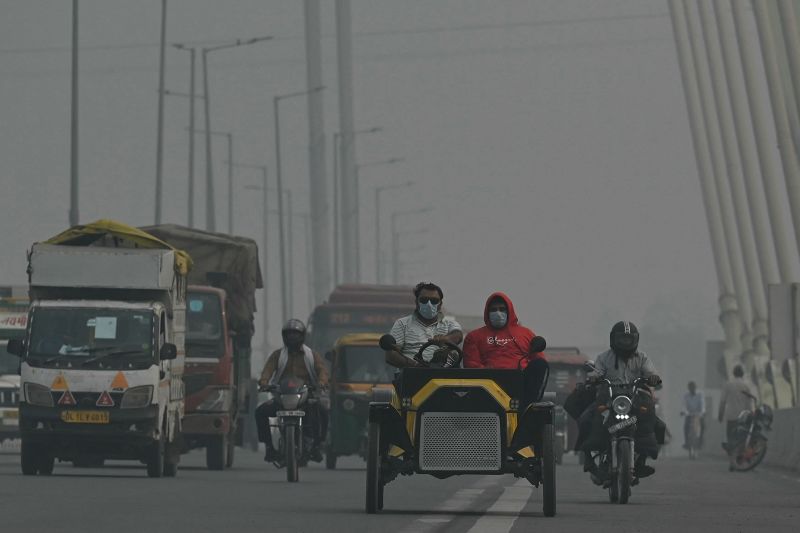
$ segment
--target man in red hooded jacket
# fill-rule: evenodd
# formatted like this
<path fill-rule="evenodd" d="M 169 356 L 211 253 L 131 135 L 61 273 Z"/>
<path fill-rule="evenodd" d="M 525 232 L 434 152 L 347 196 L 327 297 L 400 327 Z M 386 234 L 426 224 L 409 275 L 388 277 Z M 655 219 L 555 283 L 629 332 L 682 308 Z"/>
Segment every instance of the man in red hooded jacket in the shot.
<path fill-rule="evenodd" d="M 511 300 L 503 292 L 496 292 L 489 296 L 485 305 L 484 316 L 485 326 L 471 332 L 466 336 L 463 346 L 465 368 L 498 368 L 523 370 L 525 378 L 525 395 L 523 399 L 522 410 L 530 403 L 541 400 L 549 375 L 549 366 L 542 352 L 530 354 L 530 349 L 535 333 L 527 327 L 520 325 Z"/>

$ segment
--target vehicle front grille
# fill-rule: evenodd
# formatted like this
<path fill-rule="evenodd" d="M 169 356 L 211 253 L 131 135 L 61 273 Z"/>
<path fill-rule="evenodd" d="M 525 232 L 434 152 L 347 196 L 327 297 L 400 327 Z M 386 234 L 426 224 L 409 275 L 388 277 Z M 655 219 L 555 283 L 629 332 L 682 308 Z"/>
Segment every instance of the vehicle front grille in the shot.
<path fill-rule="evenodd" d="M 13 406 L 17 406 L 19 402 L 19 389 L 0 389 L 0 406 L 7 407 Z"/>
<path fill-rule="evenodd" d="M 419 466 L 422 471 L 497 471 L 501 469 L 501 430 L 499 416 L 493 413 L 429 412 L 421 414 L 420 433 L 420 447 Z"/>

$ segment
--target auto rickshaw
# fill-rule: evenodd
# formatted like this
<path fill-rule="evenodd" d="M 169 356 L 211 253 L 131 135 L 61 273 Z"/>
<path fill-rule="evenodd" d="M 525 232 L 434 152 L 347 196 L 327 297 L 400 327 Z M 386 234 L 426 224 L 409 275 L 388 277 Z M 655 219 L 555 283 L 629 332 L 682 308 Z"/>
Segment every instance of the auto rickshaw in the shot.
<path fill-rule="evenodd" d="M 549 378 L 546 391 L 555 394 L 555 457 L 558 464 L 562 463 L 564 453 L 574 448 L 578 433 L 577 423 L 567 415 L 562 406 L 567 397 L 574 389 L 577 383 L 583 381 L 585 374 L 584 366 L 590 359 L 576 347 L 547 347 L 545 353 L 550 369 Z"/>
<path fill-rule="evenodd" d="M 448 355 L 442 367 L 407 367 L 400 371 L 391 399 L 371 402 L 369 408 L 366 490 L 366 513 L 376 513 L 384 507 L 384 487 L 399 475 L 428 474 L 440 479 L 461 474 L 511 474 L 543 488 L 543 514 L 554 517 L 556 510 L 554 439 L 554 403 L 537 401 L 520 412 L 520 402 L 523 396 L 523 373 L 517 370 L 457 368 L 458 362 Z M 384 350 L 395 349 L 395 339 L 386 334 L 379 343 Z M 435 342 L 429 341 L 420 348 L 414 359 L 422 363 L 422 353 Z M 462 354 L 456 345 L 447 345 L 451 352 Z M 533 351 L 541 351 L 545 345 L 534 345 Z"/>
<path fill-rule="evenodd" d="M 338 457 L 357 454 L 366 459 L 368 409 L 375 390 L 390 394 L 395 369 L 385 363 L 384 351 L 378 345 L 380 334 L 374 333 L 355 333 L 342 336 L 335 342 L 334 348 L 325 355 L 331 365 L 329 425 L 326 446 L 326 468 L 335 470 Z"/>

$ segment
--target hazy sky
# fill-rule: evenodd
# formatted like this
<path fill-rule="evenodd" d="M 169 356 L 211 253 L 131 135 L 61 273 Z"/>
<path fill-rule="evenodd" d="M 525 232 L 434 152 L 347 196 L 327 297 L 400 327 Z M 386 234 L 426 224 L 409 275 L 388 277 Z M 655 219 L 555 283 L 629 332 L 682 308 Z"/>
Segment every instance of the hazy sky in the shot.
<path fill-rule="evenodd" d="M 443 285 L 449 310 L 480 315 L 486 295 L 497 289 L 509 292 L 522 320 L 556 344 L 603 345 L 613 319 L 639 320 L 656 301 L 668 301 L 691 310 L 713 336 L 721 336 L 716 321 L 717 289 L 666 1 L 659 0 L 439 1 L 353 0 L 355 115 L 358 128 L 382 127 L 384 132 L 358 138 L 357 155 L 361 162 L 404 156 L 401 164 L 362 169 L 362 267 L 367 282 L 374 280 L 373 185 L 415 180 L 415 188 L 383 195 L 385 216 L 399 208 L 436 206 L 432 214 L 406 220 L 409 231 L 427 226 L 428 233 L 404 236 L 402 247 L 411 249 L 404 282 L 431 279 Z M 0 226 L 0 284 L 25 283 L 25 248 L 66 228 L 69 197 L 70 2 L 59 0 L 3 0 L 0 22 Z M 152 224 L 155 168 L 159 1 L 81 0 L 80 161 L 82 223 L 108 216 L 134 225 Z M 272 95 L 305 89 L 302 2 L 242 0 L 169 0 L 168 42 L 215 42 L 264 35 L 275 35 L 275 41 L 210 54 L 212 129 L 234 132 L 235 161 L 273 165 Z M 164 185 L 167 222 L 186 224 L 187 99 L 166 98 Z M 286 180 L 295 191 L 296 211 L 307 212 L 307 126 L 304 99 L 294 99 L 282 107 Z M 338 128 L 333 4 L 323 0 L 325 128 L 330 134 Z M 261 238 L 261 195 L 244 187 L 261 181 L 256 171 L 236 171 L 236 233 Z M 214 149 L 219 230 L 227 230 L 225 144 L 216 138 Z M 167 89 L 188 90 L 188 53 L 167 50 Z M 296 232 L 296 315 L 307 316 L 303 232 Z M 267 267 L 274 295 L 278 295 L 274 248 Z M 196 218 L 205 220 L 202 189 L 196 199 Z M 197 179 L 199 189 L 204 172 L 198 139 Z"/>

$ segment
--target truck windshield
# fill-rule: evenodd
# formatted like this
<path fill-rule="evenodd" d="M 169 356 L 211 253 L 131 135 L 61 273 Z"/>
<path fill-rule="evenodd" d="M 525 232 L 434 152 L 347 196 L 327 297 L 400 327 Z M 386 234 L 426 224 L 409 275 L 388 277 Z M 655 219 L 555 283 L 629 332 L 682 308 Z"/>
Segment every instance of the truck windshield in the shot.
<path fill-rule="evenodd" d="M 187 298 L 187 324 L 186 349 L 188 357 L 222 357 L 224 353 L 224 344 L 221 302 L 217 294 L 212 293 L 190 292 Z"/>
<path fill-rule="evenodd" d="M 337 381 L 353 383 L 390 383 L 394 377 L 395 369 L 386 364 L 384 351 L 376 346 L 346 346 L 341 348 L 336 361 L 337 366 L 336 373 Z"/>
<path fill-rule="evenodd" d="M 45 363 L 54 363 L 58 361 L 71 361 L 80 362 L 99 355 L 120 353 L 126 359 L 153 359 L 154 355 L 153 349 L 155 336 L 153 312 L 148 310 L 96 308 L 54 308 L 40 307 L 33 310 L 28 357 L 43 358 Z"/>

